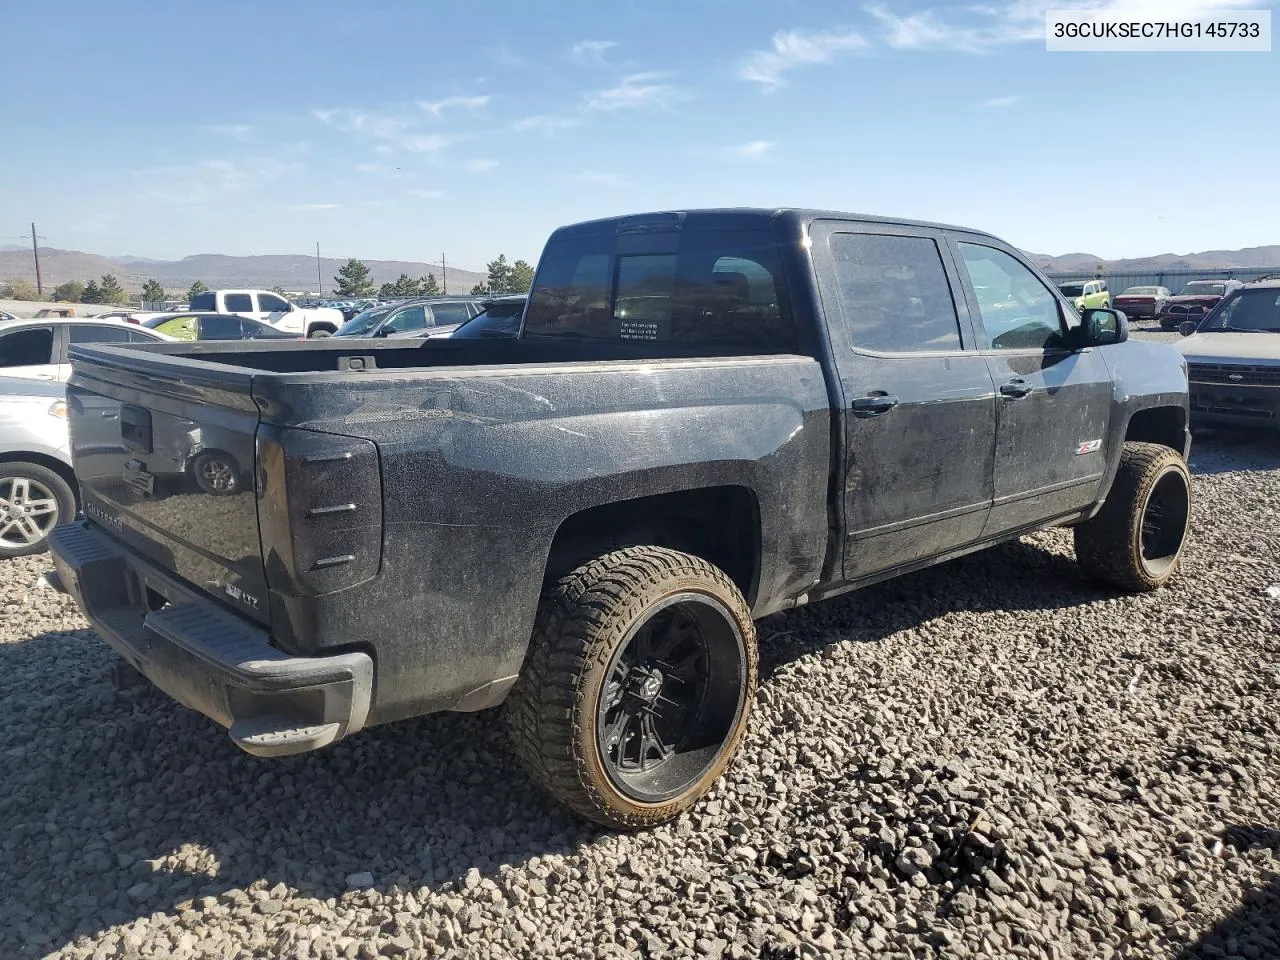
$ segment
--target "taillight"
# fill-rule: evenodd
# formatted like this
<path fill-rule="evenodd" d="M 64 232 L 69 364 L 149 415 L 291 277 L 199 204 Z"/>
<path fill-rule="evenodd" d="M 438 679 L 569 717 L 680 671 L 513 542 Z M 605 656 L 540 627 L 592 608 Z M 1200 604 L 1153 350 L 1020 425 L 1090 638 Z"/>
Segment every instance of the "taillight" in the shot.
<path fill-rule="evenodd" d="M 382 503 L 379 461 L 376 446 L 370 441 L 296 429 L 283 429 L 262 425 L 257 434 L 257 486 L 259 523 L 267 582 L 271 589 L 290 596 L 315 596 L 350 587 L 375 576 L 380 568 L 382 537 Z"/>

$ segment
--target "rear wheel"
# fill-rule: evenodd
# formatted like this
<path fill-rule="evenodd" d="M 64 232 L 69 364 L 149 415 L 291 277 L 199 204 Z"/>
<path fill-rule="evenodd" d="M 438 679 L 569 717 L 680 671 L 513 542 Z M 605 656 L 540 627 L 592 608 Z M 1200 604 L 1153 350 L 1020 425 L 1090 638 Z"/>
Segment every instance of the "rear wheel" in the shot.
<path fill-rule="evenodd" d="M 509 726 L 515 750 L 537 784 L 580 815 L 609 826 L 627 829 L 648 827 L 673 819 L 703 796 L 730 763 L 744 734 L 756 685 L 757 663 L 754 623 L 742 595 L 724 573 L 702 559 L 664 548 L 640 547 L 616 551 L 584 565 L 564 577 L 544 594 L 524 670 L 508 701 Z"/>
<path fill-rule="evenodd" d="M 1096 516 L 1073 529 L 1078 562 L 1088 575 L 1128 591 L 1141 592 L 1157 589 L 1176 574 L 1187 538 L 1191 506 L 1190 476 L 1183 458 L 1176 450 L 1153 443 L 1126 442 L 1122 448 L 1120 465 L 1105 504 Z"/>
<path fill-rule="evenodd" d="M 214 450 L 201 452 L 192 463 L 192 474 L 196 483 L 204 492 L 217 496 L 228 495 L 238 492 L 240 485 L 240 478 L 237 464 L 231 456 L 221 451 Z"/>
<path fill-rule="evenodd" d="M 27 462 L 0 462 L 0 558 L 23 556 L 44 552 L 47 548 L 47 537 L 56 525 L 73 520 L 76 510 L 75 495 L 68 483 L 54 471 L 41 465 Z"/>

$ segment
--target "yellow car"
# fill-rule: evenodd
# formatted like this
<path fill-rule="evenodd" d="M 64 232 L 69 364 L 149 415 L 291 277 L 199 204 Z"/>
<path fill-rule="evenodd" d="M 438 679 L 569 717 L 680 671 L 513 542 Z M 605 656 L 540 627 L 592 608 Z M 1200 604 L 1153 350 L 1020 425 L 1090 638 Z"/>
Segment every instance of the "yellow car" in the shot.
<path fill-rule="evenodd" d="M 1105 280 L 1087 280 L 1062 283 L 1058 284 L 1059 289 L 1072 305 L 1078 313 L 1086 309 L 1103 308 L 1110 308 L 1112 304 L 1112 299 Z"/>

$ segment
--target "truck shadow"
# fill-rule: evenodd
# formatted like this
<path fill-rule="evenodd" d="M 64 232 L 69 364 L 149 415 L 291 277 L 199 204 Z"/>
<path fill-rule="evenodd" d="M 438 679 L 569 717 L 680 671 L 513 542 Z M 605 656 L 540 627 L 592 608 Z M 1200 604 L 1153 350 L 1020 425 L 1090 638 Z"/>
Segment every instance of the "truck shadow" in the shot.
<path fill-rule="evenodd" d="M 601 839 L 603 832 L 578 820 L 533 788 L 507 749 L 500 710 L 470 715 L 435 715 L 371 730 L 314 754 L 262 762 L 239 752 L 219 727 L 167 699 L 148 685 L 119 693 L 109 679 L 116 657 L 90 630 L 73 630 L 0 645 L 0 706 L 10 733 L 0 755 L 0 851 L 0 957 L 41 955 L 68 942 L 159 911 L 180 913 L 194 897 L 236 897 L 235 891 L 283 883 L 303 895 L 323 899 L 347 895 L 347 875 L 367 871 L 374 876 L 374 891 L 360 894 L 368 906 L 387 891 L 456 886 L 472 868 L 492 879 L 506 866 L 527 866 L 530 858 L 569 852 Z M 982 611 L 1057 608 L 1110 597 L 1084 582 L 1070 557 L 1027 542 L 1017 542 L 821 604 L 768 619 L 761 632 L 779 639 L 762 647 L 762 683 L 778 666 L 841 638 L 869 642 L 955 610 Z"/>
<path fill-rule="evenodd" d="M 775 669 L 840 639 L 851 638 L 871 642 L 954 612 L 988 612 L 1050 610 L 1073 607 L 1116 595 L 1084 579 L 1072 554 L 1056 553 L 1030 540 L 1018 540 L 868 587 L 831 600 L 770 617 L 760 622 L 762 676 L 769 676 Z"/>
<path fill-rule="evenodd" d="M 1213 958 L 1242 956 L 1268 958 L 1280 956 L 1280 879 L 1273 878 L 1263 886 L 1248 891 L 1238 906 L 1212 928 L 1193 942 L 1185 946 L 1177 955 L 1178 960 L 1207 960 Z M 1252 825 L 1230 827 L 1223 834 L 1223 841 L 1237 852 L 1267 848 L 1273 851 L 1280 851 L 1280 830 Z"/>

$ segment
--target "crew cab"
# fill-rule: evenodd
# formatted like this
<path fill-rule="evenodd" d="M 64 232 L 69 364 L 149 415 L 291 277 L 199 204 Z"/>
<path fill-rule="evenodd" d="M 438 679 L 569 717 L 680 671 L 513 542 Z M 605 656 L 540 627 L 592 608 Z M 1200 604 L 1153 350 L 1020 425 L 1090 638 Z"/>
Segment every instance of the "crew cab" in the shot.
<path fill-rule="evenodd" d="M 188 309 L 192 312 L 235 314 L 268 323 L 282 331 L 309 338 L 333 335 L 344 321 L 341 311 L 327 307 L 302 308 L 274 292 L 263 290 L 245 289 L 205 291 L 191 297 Z"/>
<path fill-rule="evenodd" d="M 1078 314 L 1016 248 L 978 230 L 839 213 L 778 209 L 663 212 L 601 220 L 557 229 L 543 252 L 517 337 L 200 343 L 75 348 L 69 395 L 75 464 L 87 519 L 54 530 L 55 583 L 76 599 L 103 639 L 170 696 L 218 721 L 243 750 L 266 757 L 320 748 L 367 727 L 437 711 L 474 711 L 506 702 L 511 739 L 533 780 L 581 815 L 620 828 L 667 822 L 704 795 L 732 759 L 746 727 L 758 674 L 754 621 L 1054 525 L 1071 525 L 1084 573 L 1124 590 L 1155 590 L 1176 572 L 1189 523 L 1187 380 L 1172 346 L 1130 340 L 1123 315 L 1100 308 Z M 218 496 L 162 469 L 170 436 L 194 436 L 240 466 L 241 485 Z M 119 405 L 119 448 L 81 448 L 80 426 L 106 403 Z"/>

